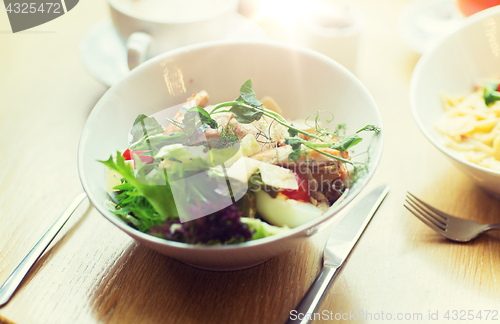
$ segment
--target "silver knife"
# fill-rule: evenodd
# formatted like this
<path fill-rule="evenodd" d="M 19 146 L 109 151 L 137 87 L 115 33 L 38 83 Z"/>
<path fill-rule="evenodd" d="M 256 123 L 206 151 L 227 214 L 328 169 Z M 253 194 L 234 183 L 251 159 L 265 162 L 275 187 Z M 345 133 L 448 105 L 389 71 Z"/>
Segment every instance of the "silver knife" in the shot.
<path fill-rule="evenodd" d="M 347 258 L 357 242 L 359 238 L 389 191 L 389 185 L 383 185 L 378 187 L 365 196 L 349 211 L 338 225 L 333 230 L 325 246 L 323 261 L 323 269 L 296 309 L 290 311 L 289 319 L 285 324 L 304 324 L 309 323 L 314 318 L 314 314 L 329 287 L 341 269 Z"/>

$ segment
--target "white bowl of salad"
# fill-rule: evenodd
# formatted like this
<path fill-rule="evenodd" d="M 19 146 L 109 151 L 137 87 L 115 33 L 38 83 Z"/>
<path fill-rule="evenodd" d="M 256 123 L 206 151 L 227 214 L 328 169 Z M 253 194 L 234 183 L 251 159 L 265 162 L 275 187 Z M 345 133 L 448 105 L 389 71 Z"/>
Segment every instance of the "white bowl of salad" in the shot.
<path fill-rule="evenodd" d="M 125 79 L 111 88 L 95 106 L 84 128 L 78 154 L 79 172 L 84 189 L 96 209 L 113 224 L 139 242 L 159 252 L 196 267 L 213 270 L 235 270 L 251 267 L 291 249 L 317 231 L 325 221 L 332 219 L 358 195 L 375 171 L 381 156 L 383 140 L 382 121 L 376 105 L 366 88 L 345 68 L 325 56 L 309 50 L 288 45 L 263 42 L 216 42 L 196 45 L 163 54 L 134 69 Z"/>
<path fill-rule="evenodd" d="M 445 38 L 431 50 L 425 53 L 419 61 L 412 76 L 410 87 L 410 102 L 413 115 L 420 129 L 431 143 L 449 158 L 456 167 L 469 176 L 481 187 L 494 196 L 500 197 L 500 47 L 498 40 L 498 24 L 500 24 L 500 7 L 496 6 L 468 17 L 460 28 Z"/>

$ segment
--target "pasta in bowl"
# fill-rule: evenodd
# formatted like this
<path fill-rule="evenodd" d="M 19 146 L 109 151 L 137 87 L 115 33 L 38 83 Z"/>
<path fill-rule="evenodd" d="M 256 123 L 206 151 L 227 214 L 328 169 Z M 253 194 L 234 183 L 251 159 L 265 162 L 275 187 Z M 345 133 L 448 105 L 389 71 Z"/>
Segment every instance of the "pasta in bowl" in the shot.
<path fill-rule="evenodd" d="M 500 197 L 500 171 L 498 167 L 499 144 L 498 103 L 489 100 L 498 94 L 498 87 L 489 82 L 482 83 L 489 78 L 500 76 L 500 44 L 490 42 L 493 34 L 497 33 L 497 27 L 500 22 L 500 7 L 493 7 L 467 18 L 460 28 L 442 40 L 422 56 L 415 68 L 410 83 L 410 105 L 414 119 L 422 132 L 431 143 L 450 159 L 457 168 L 469 176 L 482 188 L 495 197 Z M 485 101 L 485 90 L 488 94 Z"/>
<path fill-rule="evenodd" d="M 468 161 L 487 168 L 500 172 L 500 102 L 492 96 L 492 92 L 498 92 L 498 85 L 500 81 L 491 80 L 487 80 L 473 92 L 466 95 L 454 96 L 443 93 L 441 99 L 445 114 L 440 118 L 436 124 L 436 128 L 443 136 L 444 144 L 448 147 L 457 152 L 460 156 Z"/>

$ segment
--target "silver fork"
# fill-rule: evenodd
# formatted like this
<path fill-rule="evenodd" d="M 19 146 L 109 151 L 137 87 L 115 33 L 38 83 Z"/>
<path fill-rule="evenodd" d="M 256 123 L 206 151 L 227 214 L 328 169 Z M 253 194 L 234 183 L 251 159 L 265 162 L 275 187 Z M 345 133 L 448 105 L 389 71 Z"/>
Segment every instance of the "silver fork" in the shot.
<path fill-rule="evenodd" d="M 408 192 L 407 193 L 405 207 L 415 216 L 431 228 L 448 239 L 453 241 L 462 242 L 467 242 L 474 239 L 484 232 L 495 229 L 500 230 L 500 223 L 483 225 L 472 220 L 455 217 L 441 211 L 424 202 Z"/>

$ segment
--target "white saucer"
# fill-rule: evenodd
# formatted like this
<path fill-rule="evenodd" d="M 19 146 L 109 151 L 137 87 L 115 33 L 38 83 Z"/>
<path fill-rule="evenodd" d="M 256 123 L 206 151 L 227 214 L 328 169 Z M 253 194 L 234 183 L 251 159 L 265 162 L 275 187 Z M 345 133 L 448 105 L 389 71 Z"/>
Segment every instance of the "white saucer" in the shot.
<path fill-rule="evenodd" d="M 427 50 L 438 40 L 447 35 L 459 27 L 464 19 L 456 4 L 456 0 L 414 0 L 405 8 L 400 17 L 399 22 L 399 32 L 405 43 L 414 51 L 421 54 Z"/>
<path fill-rule="evenodd" d="M 105 85 L 111 86 L 121 80 L 129 71 L 127 61 L 127 56 L 125 47 L 109 19 L 100 23 L 90 30 L 80 44 L 80 57 L 85 67 L 90 74 Z M 233 26 L 224 39 L 243 40 L 266 40 L 267 36 L 263 29 L 253 22 L 238 14 Z"/>

